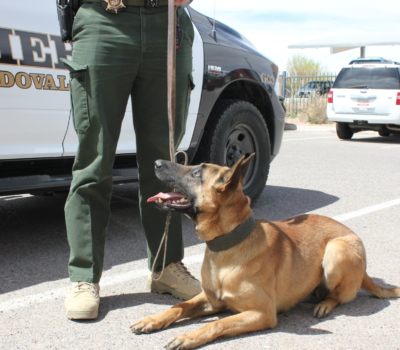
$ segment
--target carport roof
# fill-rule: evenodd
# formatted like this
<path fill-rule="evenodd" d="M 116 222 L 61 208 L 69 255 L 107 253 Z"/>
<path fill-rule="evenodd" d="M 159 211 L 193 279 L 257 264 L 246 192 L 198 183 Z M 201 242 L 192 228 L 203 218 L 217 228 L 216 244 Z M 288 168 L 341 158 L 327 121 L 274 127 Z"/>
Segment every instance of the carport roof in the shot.
<path fill-rule="evenodd" d="M 330 37 L 312 40 L 306 42 L 288 45 L 288 48 L 293 49 L 318 48 L 323 48 L 327 47 L 331 48 L 331 53 L 337 53 L 356 48 L 371 46 L 385 46 L 400 45 L 400 37 L 398 33 L 384 32 L 376 32 L 374 33 L 351 33 Z"/>

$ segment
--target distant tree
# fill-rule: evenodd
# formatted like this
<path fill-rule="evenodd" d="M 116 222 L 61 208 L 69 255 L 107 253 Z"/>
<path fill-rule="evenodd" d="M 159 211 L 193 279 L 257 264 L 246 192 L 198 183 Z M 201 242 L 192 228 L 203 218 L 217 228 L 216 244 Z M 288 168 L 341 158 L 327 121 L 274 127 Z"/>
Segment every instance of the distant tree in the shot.
<path fill-rule="evenodd" d="M 304 55 L 300 54 L 293 54 L 288 60 L 286 69 L 290 76 L 303 76 L 316 75 L 320 74 L 322 70 L 324 70 L 320 62 L 317 62 L 310 58 Z"/>

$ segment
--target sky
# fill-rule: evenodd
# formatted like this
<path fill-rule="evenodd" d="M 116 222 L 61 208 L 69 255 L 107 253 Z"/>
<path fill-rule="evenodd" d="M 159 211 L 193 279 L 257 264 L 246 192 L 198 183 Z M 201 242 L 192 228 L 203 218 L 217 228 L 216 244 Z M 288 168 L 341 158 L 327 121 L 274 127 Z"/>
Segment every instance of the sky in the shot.
<path fill-rule="evenodd" d="M 367 37 L 371 33 L 381 32 L 398 33 L 400 42 L 400 5 L 399 0 L 345 0 L 323 1 L 309 0 L 305 1 L 293 0 L 282 0 L 278 1 L 264 0 L 253 1 L 231 0 L 194 0 L 191 6 L 198 11 L 213 18 L 215 5 L 215 16 L 217 20 L 237 30 L 251 41 L 261 53 L 278 65 L 280 70 L 285 70 L 289 57 L 298 53 L 318 61 L 330 72 L 337 72 L 351 60 L 360 56 L 360 49 L 355 49 L 332 55 L 329 48 L 311 49 L 288 49 L 288 45 L 301 43 L 316 39 L 323 39 L 340 35 L 348 39 L 353 35 L 361 33 Z M 366 48 L 366 56 L 377 56 L 400 61 L 400 45 L 398 46 L 378 46 Z"/>

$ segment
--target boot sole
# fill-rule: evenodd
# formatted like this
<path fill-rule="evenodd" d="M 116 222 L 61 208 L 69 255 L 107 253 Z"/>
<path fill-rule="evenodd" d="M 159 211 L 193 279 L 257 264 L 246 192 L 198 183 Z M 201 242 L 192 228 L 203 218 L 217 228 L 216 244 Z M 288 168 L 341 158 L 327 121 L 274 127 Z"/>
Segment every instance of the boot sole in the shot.
<path fill-rule="evenodd" d="M 68 319 L 74 320 L 81 319 L 96 319 L 98 316 L 98 310 L 94 310 L 89 312 L 90 311 L 85 312 L 79 311 L 67 311 L 67 315 Z"/>
<path fill-rule="evenodd" d="M 179 292 L 176 290 L 161 282 L 148 279 L 147 282 L 147 289 L 148 289 L 152 292 L 162 294 L 168 293 L 175 297 L 175 298 L 187 301 L 188 300 L 192 299 L 194 297 Z"/>

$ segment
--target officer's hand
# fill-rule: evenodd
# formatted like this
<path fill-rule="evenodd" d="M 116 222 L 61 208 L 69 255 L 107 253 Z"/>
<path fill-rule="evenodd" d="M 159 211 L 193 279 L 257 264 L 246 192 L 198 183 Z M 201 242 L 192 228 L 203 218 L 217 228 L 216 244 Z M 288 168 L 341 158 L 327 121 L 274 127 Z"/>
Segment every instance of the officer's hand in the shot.
<path fill-rule="evenodd" d="M 183 5 L 188 2 L 190 1 L 188 0 L 175 0 L 174 2 L 175 6 L 179 6 Z"/>

